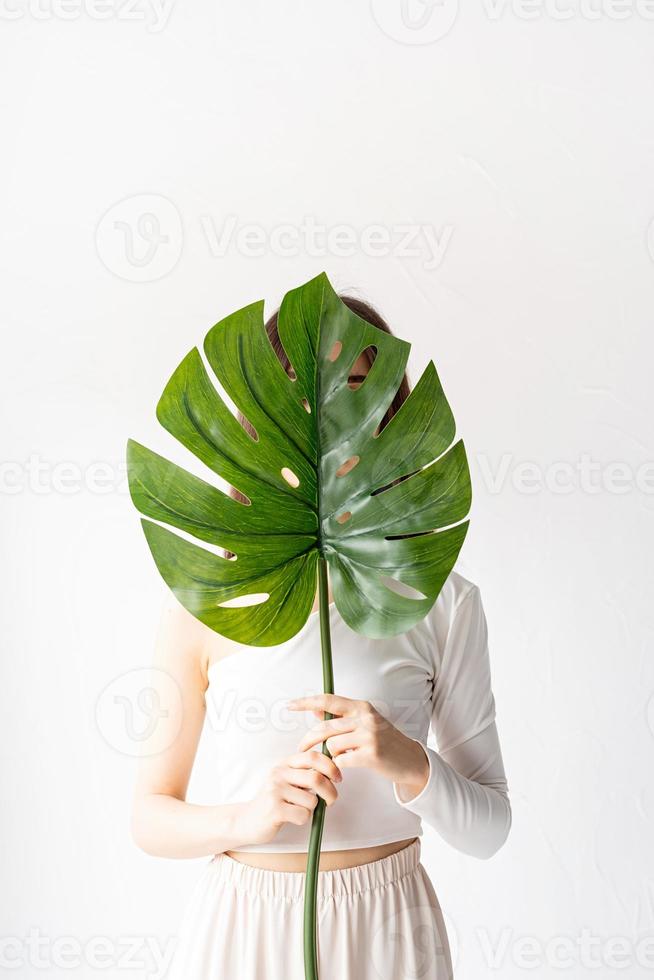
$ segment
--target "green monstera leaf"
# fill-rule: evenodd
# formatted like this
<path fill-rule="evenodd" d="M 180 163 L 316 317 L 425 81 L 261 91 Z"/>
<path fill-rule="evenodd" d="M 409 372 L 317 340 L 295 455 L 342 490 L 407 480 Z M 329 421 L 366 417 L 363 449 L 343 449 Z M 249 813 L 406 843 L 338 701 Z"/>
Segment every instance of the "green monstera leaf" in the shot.
<path fill-rule="evenodd" d="M 403 377 L 410 345 L 362 320 L 342 302 L 324 274 L 285 295 L 279 314 L 278 333 L 294 371 L 285 372 L 264 330 L 262 302 L 251 305 L 218 322 L 204 338 L 204 355 L 221 386 L 255 430 L 255 439 L 244 429 L 218 392 L 197 348 L 188 354 L 171 377 L 156 408 L 159 422 L 203 463 L 247 498 L 246 504 L 132 440 L 128 445 L 129 486 L 134 504 L 149 519 L 142 522 L 148 543 L 161 575 L 183 605 L 210 628 L 244 644 L 262 646 L 282 643 L 303 627 L 314 603 L 319 556 L 327 561 L 336 609 L 352 629 L 371 637 L 393 636 L 413 626 L 427 614 L 452 568 L 466 534 L 471 494 L 468 466 L 462 441 L 453 444 L 456 426 L 433 364 L 429 364 L 407 400 L 381 432 L 379 427 Z M 358 356 L 371 346 L 377 355 L 361 386 L 351 388 L 347 378 Z M 211 551 L 168 527 L 214 547 Z M 221 548 L 237 556 L 226 559 Z"/>

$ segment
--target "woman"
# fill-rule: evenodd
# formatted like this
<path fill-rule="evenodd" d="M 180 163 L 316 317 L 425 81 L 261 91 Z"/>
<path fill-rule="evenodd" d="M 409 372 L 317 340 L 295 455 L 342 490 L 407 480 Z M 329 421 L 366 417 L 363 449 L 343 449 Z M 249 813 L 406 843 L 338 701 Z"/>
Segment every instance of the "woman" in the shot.
<path fill-rule="evenodd" d="M 330 604 L 334 671 L 338 695 L 322 695 L 317 599 L 307 623 L 294 638 L 276 647 L 248 648 L 216 634 L 190 615 L 171 597 L 164 614 L 156 651 L 155 667 L 175 680 L 181 693 L 178 707 L 166 711 L 157 734 L 162 749 L 141 762 L 132 828 L 136 842 L 150 854 L 168 857 L 212 856 L 188 908 L 170 977 L 178 980 L 302 980 L 303 885 L 310 818 L 319 796 L 327 803 L 318 888 L 320 980 L 402 980 L 406 977 L 444 980 L 453 974 L 441 908 L 419 856 L 423 820 L 455 848 L 483 859 L 492 856 L 506 840 L 511 824 L 511 812 L 495 719 L 484 613 L 478 588 L 453 571 L 429 614 L 405 635 L 376 641 L 350 631 Z M 210 721 L 205 737 L 215 737 L 218 805 L 200 806 L 186 802 L 186 793 L 205 717 Z M 391 332 L 376 310 L 356 299 L 341 297 L 354 312 L 384 332 Z M 367 349 L 353 365 L 348 384 L 361 385 L 372 363 L 375 350 Z M 280 344 L 275 314 L 265 325 L 274 348 L 288 373 L 293 371 Z M 387 424 L 410 392 L 406 376 L 382 423 Z M 425 744 L 431 726 L 439 751 Z M 333 759 L 320 752 L 325 738 Z M 323 722 L 324 711 L 336 717 Z"/>

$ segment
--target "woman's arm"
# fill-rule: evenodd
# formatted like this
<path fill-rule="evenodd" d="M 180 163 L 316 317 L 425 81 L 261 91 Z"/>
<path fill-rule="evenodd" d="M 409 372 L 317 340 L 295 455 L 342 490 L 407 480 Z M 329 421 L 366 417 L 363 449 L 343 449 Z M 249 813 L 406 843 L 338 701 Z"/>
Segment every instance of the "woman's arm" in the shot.
<path fill-rule="evenodd" d="M 393 782 L 396 802 L 417 814 L 449 843 L 462 852 L 480 858 L 489 858 L 503 845 L 511 825 L 511 811 L 495 722 L 481 732 L 446 752 L 440 753 L 401 732 L 379 713 L 371 703 L 332 695 L 316 695 L 289 702 L 290 710 L 311 710 L 317 713 L 327 711 L 336 716 L 331 720 L 320 722 L 300 742 L 300 751 L 325 741 L 339 768 L 369 768 Z"/>
<path fill-rule="evenodd" d="M 146 852 L 156 856 L 181 858 L 203 856 L 229 848 L 236 839 L 239 816 L 238 807 L 212 807 L 191 805 L 184 801 L 205 716 L 204 693 L 207 687 L 206 666 L 206 627 L 192 616 L 169 594 L 163 610 L 156 642 L 151 681 L 156 709 L 150 736 L 144 744 L 140 762 L 132 814 L 132 831 L 135 842 Z"/>
<path fill-rule="evenodd" d="M 488 858 L 494 855 L 507 839 L 512 819 L 507 783 L 495 719 L 495 704 L 492 688 L 487 625 L 479 589 L 471 585 L 455 607 L 435 676 L 432 706 L 432 728 L 436 737 L 438 751 L 421 743 L 429 764 L 426 783 L 418 794 L 397 783 L 394 787 L 397 802 L 418 814 L 436 829 L 445 840 L 460 851 L 479 858 Z"/>
<path fill-rule="evenodd" d="M 449 843 L 466 854 L 489 859 L 505 842 L 511 825 L 511 809 L 496 725 L 494 700 L 491 687 L 486 624 L 478 589 L 473 586 L 456 606 L 435 680 L 432 705 L 432 725 L 437 741 L 439 752 L 398 730 L 369 703 L 325 694 L 291 701 L 290 710 L 329 711 L 336 718 L 318 723 L 301 741 L 300 749 L 307 749 L 325 740 L 340 769 L 359 766 L 374 770 L 393 782 L 396 803 L 416 813 Z"/>
<path fill-rule="evenodd" d="M 429 765 L 426 783 L 418 794 L 409 798 L 404 795 L 402 784 L 394 783 L 395 800 L 418 815 L 437 830 L 441 837 L 458 850 L 479 858 L 491 858 L 506 841 L 511 825 L 511 810 L 496 724 L 492 722 L 486 729 L 447 752 L 438 752 L 422 743 Z"/>
<path fill-rule="evenodd" d="M 183 608 L 171 594 L 164 608 L 157 638 L 151 682 L 156 710 L 152 731 L 143 746 L 133 806 L 132 835 L 138 846 L 151 855 L 172 858 L 202 857 L 272 839 L 284 823 L 304 824 L 308 821 L 320 795 L 331 805 L 338 795 L 333 783 L 341 778 L 335 764 L 320 753 L 308 752 L 290 757 L 272 769 L 256 797 L 249 802 L 212 806 L 200 806 L 186 802 L 186 794 L 205 716 L 205 692 L 207 688 L 208 640 L 215 635 Z"/>

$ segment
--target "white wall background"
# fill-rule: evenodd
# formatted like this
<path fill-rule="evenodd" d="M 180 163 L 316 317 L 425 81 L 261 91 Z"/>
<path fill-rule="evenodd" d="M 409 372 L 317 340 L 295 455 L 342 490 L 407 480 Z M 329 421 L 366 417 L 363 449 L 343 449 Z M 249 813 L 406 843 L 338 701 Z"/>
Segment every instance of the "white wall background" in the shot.
<path fill-rule="evenodd" d="M 287 289 L 326 269 L 335 285 L 373 300 L 412 347 L 413 378 L 434 357 L 471 457 L 475 493 L 473 523 L 459 568 L 482 588 L 489 622 L 498 717 L 514 810 L 513 835 L 494 860 L 482 863 L 451 852 L 428 829 L 422 852 L 450 924 L 459 980 L 559 976 L 644 978 L 654 970 L 652 565 L 654 482 L 651 384 L 654 218 L 654 7 L 643 0 L 570 0 L 420 6 L 423 0 L 313 3 L 174 3 L 160 10 L 149 1 L 2 0 L 0 17 L 2 132 L 2 454 L 2 768 L 3 948 L 2 975 L 26 977 L 162 977 L 150 951 L 167 949 L 202 862 L 166 862 L 145 857 L 129 840 L 128 813 L 134 770 L 124 708 L 112 695 L 132 691 L 125 673 L 148 665 L 163 592 L 126 493 L 121 467 L 128 434 L 166 450 L 171 442 L 154 421 L 154 404 L 172 368 L 217 318 L 261 296 L 273 306 Z M 413 228 L 412 255 L 400 244 L 407 224 Z M 135 730 L 148 721 L 133 704 Z"/>

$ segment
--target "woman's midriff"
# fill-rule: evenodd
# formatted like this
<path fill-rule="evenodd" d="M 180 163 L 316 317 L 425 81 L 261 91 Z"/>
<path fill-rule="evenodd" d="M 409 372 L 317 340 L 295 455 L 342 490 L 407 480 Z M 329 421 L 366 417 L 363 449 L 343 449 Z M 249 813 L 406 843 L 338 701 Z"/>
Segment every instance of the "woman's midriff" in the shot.
<path fill-rule="evenodd" d="M 415 841 L 415 837 L 372 847 L 343 850 L 322 851 L 320 857 L 319 870 L 325 871 L 349 868 L 377 861 L 405 848 Z M 274 871 L 299 872 L 306 870 L 307 852 L 262 852 L 226 851 L 227 856 L 250 866 Z"/>

